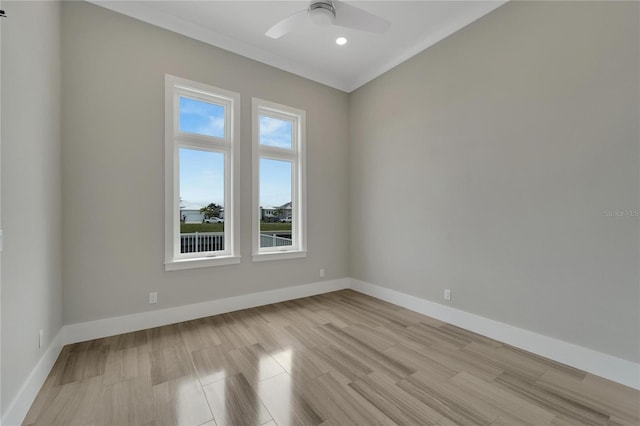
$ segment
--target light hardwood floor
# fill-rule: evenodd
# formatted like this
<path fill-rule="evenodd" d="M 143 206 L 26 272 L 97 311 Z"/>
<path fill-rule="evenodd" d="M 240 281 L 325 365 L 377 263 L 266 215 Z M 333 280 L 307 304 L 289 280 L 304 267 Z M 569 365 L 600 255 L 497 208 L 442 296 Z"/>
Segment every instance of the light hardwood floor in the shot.
<path fill-rule="evenodd" d="M 65 346 L 23 424 L 56 425 L 157 425 L 164 424 L 197 425 L 369 425 L 380 424 L 451 425 L 568 425 L 640 425 L 640 392 L 353 291 L 347 290 Z"/>

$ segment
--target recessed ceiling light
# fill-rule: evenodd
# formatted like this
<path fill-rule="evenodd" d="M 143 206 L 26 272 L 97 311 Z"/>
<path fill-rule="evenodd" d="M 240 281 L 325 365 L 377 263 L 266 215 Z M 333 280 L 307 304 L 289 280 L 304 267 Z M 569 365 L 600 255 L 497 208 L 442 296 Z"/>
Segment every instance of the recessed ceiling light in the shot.
<path fill-rule="evenodd" d="M 347 43 L 347 39 L 344 37 L 338 37 L 336 40 L 336 44 L 340 45 L 341 46 L 346 44 Z"/>

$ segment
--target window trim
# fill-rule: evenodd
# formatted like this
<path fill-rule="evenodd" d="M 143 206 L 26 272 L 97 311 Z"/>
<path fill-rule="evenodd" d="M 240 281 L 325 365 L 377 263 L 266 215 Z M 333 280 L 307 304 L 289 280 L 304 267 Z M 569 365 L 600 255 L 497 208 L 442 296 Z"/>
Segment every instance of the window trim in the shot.
<path fill-rule="evenodd" d="M 171 75 L 165 73 L 165 253 L 164 266 L 166 271 L 187 269 L 240 263 L 239 202 L 239 152 L 240 130 L 240 94 Z M 180 232 L 179 195 L 179 148 L 194 149 L 225 153 L 225 180 L 224 184 L 225 196 L 225 252 L 208 252 L 204 255 L 192 254 L 180 255 L 178 241 Z M 222 138 L 179 131 L 179 99 L 181 95 L 197 100 L 225 105 L 225 134 Z"/>
<path fill-rule="evenodd" d="M 252 102 L 252 235 L 252 261 L 261 261 L 280 260 L 307 257 L 307 200 L 306 177 L 306 112 L 303 110 L 253 97 Z M 294 170 L 292 180 L 292 203 L 293 209 L 292 236 L 296 244 L 290 249 L 282 248 L 269 250 L 261 249 L 259 236 L 260 228 L 260 161 L 263 157 L 269 159 L 291 161 Z M 294 134 L 291 149 L 260 145 L 260 123 L 259 116 L 264 113 L 271 117 L 293 121 L 293 130 Z"/>

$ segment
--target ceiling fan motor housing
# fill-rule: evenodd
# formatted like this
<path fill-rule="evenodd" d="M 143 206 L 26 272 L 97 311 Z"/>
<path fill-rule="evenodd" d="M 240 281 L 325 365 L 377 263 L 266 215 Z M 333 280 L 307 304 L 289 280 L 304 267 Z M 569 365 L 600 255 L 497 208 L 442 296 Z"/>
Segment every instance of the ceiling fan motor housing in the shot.
<path fill-rule="evenodd" d="M 324 26 L 332 24 L 334 20 L 335 16 L 335 9 L 331 1 L 315 1 L 310 4 L 308 11 L 310 19 L 316 24 Z"/>
<path fill-rule="evenodd" d="M 391 23 L 385 19 L 381 18 L 355 6 L 352 6 L 344 2 L 336 0 L 311 0 L 307 9 L 301 10 L 292 14 L 273 25 L 265 34 L 273 39 L 277 39 L 287 34 L 308 20 L 317 25 L 324 26 L 336 25 L 341 27 L 375 33 L 381 34 L 387 31 Z"/>

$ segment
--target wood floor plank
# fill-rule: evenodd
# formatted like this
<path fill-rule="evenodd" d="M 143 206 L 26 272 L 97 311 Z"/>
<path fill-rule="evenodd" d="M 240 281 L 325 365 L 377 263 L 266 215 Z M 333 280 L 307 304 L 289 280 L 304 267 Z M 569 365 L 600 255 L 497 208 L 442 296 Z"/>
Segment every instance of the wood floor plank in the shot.
<path fill-rule="evenodd" d="M 261 425 L 272 420 L 271 416 L 264 406 L 247 380 L 241 373 L 204 386 L 205 394 L 213 413 L 215 423 L 219 426 L 228 425 Z"/>
<path fill-rule="evenodd" d="M 67 358 L 61 378 L 61 384 L 65 384 L 93 377 L 100 376 L 104 373 L 106 365 L 107 357 L 108 352 L 106 348 L 95 349 L 83 351 L 71 351 Z"/>
<path fill-rule="evenodd" d="M 331 419 L 335 424 L 344 425 L 354 424 L 357 425 L 390 425 L 395 423 L 358 393 L 347 385 L 341 382 L 340 378 L 337 378 L 335 373 L 329 373 L 322 375 L 313 380 L 305 393 L 309 397 L 308 399 L 322 417 L 326 419 Z"/>
<path fill-rule="evenodd" d="M 540 387 L 553 393 L 594 409 L 610 416 L 616 415 L 619 422 L 626 424 L 640 424 L 640 395 L 631 388 L 591 376 L 579 381 L 574 377 L 563 374 L 556 371 L 548 371 L 536 382 Z"/>
<path fill-rule="evenodd" d="M 239 348 L 257 343 L 257 341 L 250 331 L 241 326 L 233 316 L 229 314 L 225 314 L 211 317 L 211 322 L 219 336 L 222 345 L 226 350 L 230 350 Z"/>
<path fill-rule="evenodd" d="M 270 354 L 286 372 L 295 379 L 306 380 L 310 380 L 327 373 L 331 370 L 331 366 L 319 357 L 311 350 L 295 350 L 288 349 Z"/>
<path fill-rule="evenodd" d="M 278 425 L 318 425 L 326 421 L 312 407 L 310 403 L 303 397 L 303 391 L 297 388 L 305 385 L 296 383 L 286 372 L 284 373 L 264 380 L 255 385 L 258 395 L 267 408 L 273 418 Z"/>
<path fill-rule="evenodd" d="M 640 417 L 640 392 L 632 388 L 588 373 L 582 381 L 588 391 L 598 393 L 601 401 L 612 406 L 612 410 L 630 410 L 636 417 Z"/>
<path fill-rule="evenodd" d="M 386 374 L 394 380 L 399 380 L 415 372 L 416 371 L 398 361 L 377 350 L 368 342 L 348 333 L 343 329 L 338 328 L 330 324 L 321 328 L 323 335 L 331 336 L 330 340 L 337 342 L 341 350 L 350 356 L 356 359 L 373 371 L 379 371 Z"/>
<path fill-rule="evenodd" d="M 333 370 L 338 372 L 350 380 L 354 380 L 359 377 L 373 372 L 374 371 L 355 357 L 346 352 L 342 348 L 332 345 L 316 347 L 316 354 L 325 362 L 330 365 Z"/>
<path fill-rule="evenodd" d="M 117 425 L 144 424 L 154 423 L 156 419 L 155 405 L 150 376 L 145 376 L 129 380 L 119 381 L 110 385 L 103 386 L 102 402 L 96 409 L 94 421 L 88 423 L 97 423 Z"/>
<path fill-rule="evenodd" d="M 491 426 L 530 426 L 543 425 L 547 425 L 550 423 L 537 423 L 533 420 L 529 422 L 530 421 L 523 421 L 522 416 L 517 415 L 516 417 L 512 415 L 507 413 L 508 414 L 503 414 L 498 417 L 495 421 L 491 423 Z"/>
<path fill-rule="evenodd" d="M 207 348 L 201 349 L 191 353 L 192 362 L 200 379 L 200 382 L 204 385 L 220 380 L 232 375 L 241 373 L 232 361 L 228 352 L 224 350 L 223 345 L 217 345 Z"/>
<path fill-rule="evenodd" d="M 234 350 L 228 353 L 237 372 L 241 372 L 250 383 L 254 383 L 286 372 L 258 343 L 253 345 Z"/>
<path fill-rule="evenodd" d="M 240 425 L 393 425 L 557 425 L 640 425 L 640 392 L 445 323 L 350 290 L 345 290 L 64 346 L 25 419 L 23 425 L 195 425 L 199 426 Z"/>
<path fill-rule="evenodd" d="M 222 344 L 222 342 L 215 327 L 209 318 L 195 320 L 184 322 L 177 325 L 183 342 L 187 351 L 192 352 L 205 348 Z"/>
<path fill-rule="evenodd" d="M 361 310 L 354 309 L 349 304 L 345 303 L 342 297 L 338 297 L 328 294 L 330 295 L 321 295 L 317 297 L 325 299 L 326 304 L 337 317 L 347 324 L 359 324 L 366 325 L 370 327 L 374 327 L 388 324 L 388 321 L 381 318 L 377 318 L 373 312 L 363 314 Z"/>
<path fill-rule="evenodd" d="M 349 385 L 361 395 L 393 421 L 399 424 L 409 424 L 432 425 L 436 424 L 442 418 L 442 414 L 433 409 L 416 398 L 409 392 L 390 381 L 384 375 L 373 373 L 356 380 Z"/>
<path fill-rule="evenodd" d="M 319 299 L 313 296 L 309 296 L 293 300 L 301 306 L 315 313 L 324 310 L 324 306 L 319 300 Z"/>
<path fill-rule="evenodd" d="M 523 357 L 519 353 L 512 351 L 507 348 L 487 346 L 476 342 L 473 342 L 459 350 L 470 355 L 497 369 L 523 376 L 530 380 L 536 380 L 548 370 L 549 366 L 538 362 L 534 359 Z"/>
<path fill-rule="evenodd" d="M 534 382 L 528 381 L 525 376 L 517 376 L 511 373 L 504 373 L 495 379 L 495 383 L 516 394 L 522 398 L 551 412 L 561 419 L 569 421 L 575 421 L 583 425 L 607 425 L 609 421 L 609 415 L 608 415 L 563 395 L 556 394 L 545 389 Z"/>
<path fill-rule="evenodd" d="M 571 419 L 566 417 L 556 416 L 549 425 L 554 426 L 581 426 L 580 422 L 574 419 Z"/>
<path fill-rule="evenodd" d="M 240 326 L 248 330 L 254 326 L 261 325 L 266 325 L 268 324 L 265 319 L 261 316 L 259 311 L 255 308 L 251 308 L 249 309 L 241 310 L 232 312 L 231 315 L 238 321 Z"/>
<path fill-rule="evenodd" d="M 426 357 L 453 370 L 460 372 L 465 371 L 469 372 L 475 376 L 488 381 L 492 380 L 504 372 L 495 366 L 482 361 L 471 355 L 458 350 L 443 348 L 435 345 L 423 353 Z"/>
<path fill-rule="evenodd" d="M 440 346 L 453 349 L 460 349 L 473 342 L 473 340 L 470 336 L 459 333 L 454 329 L 443 327 L 435 327 L 425 323 L 417 323 L 407 327 L 407 331 L 419 336 L 421 341 L 424 340 L 428 341 L 433 346 Z"/>
<path fill-rule="evenodd" d="M 76 352 L 99 351 L 105 351 L 111 349 L 117 340 L 117 336 L 111 336 L 109 337 L 96 339 L 78 343 L 72 344 L 68 347 L 69 352 Z"/>
<path fill-rule="evenodd" d="M 151 364 L 149 354 L 149 349 L 148 345 L 139 345 L 120 350 L 113 350 L 108 353 L 103 376 L 103 385 L 110 385 L 122 381 L 151 376 Z"/>
<path fill-rule="evenodd" d="M 278 309 L 277 304 L 272 304 L 254 308 L 258 315 L 271 327 L 276 328 L 280 328 L 291 324 L 289 320 L 280 314 L 280 309 Z"/>
<path fill-rule="evenodd" d="M 287 340 L 292 343 L 298 342 L 296 346 L 302 349 L 307 349 L 314 348 L 318 346 L 328 344 L 328 341 L 323 336 L 323 334 L 317 331 L 322 329 L 315 326 L 307 326 L 299 325 L 293 326 L 289 325 L 284 327 L 285 332 L 294 340 Z"/>
<path fill-rule="evenodd" d="M 452 369 L 425 356 L 422 352 L 418 351 L 406 346 L 399 344 L 387 349 L 385 353 L 388 357 L 392 358 L 414 370 L 423 372 L 441 380 L 448 380 L 460 372 Z"/>
<path fill-rule="evenodd" d="M 76 425 L 89 424 L 93 422 L 93 415 L 100 406 L 101 395 L 103 390 L 99 383 L 101 378 L 97 377 L 93 377 L 85 380 L 68 383 L 60 386 L 54 397 L 50 401 L 46 409 L 34 415 L 36 420 L 29 424 L 38 425 Z"/>
<path fill-rule="evenodd" d="M 445 323 L 435 319 L 426 317 L 423 315 L 400 307 L 373 297 L 361 294 L 351 290 L 349 290 L 343 293 L 352 301 L 355 302 L 361 307 L 366 310 L 379 313 L 384 311 L 386 319 L 392 319 L 394 323 L 403 324 L 403 326 L 427 321 L 434 326 L 439 326 L 447 323 Z"/>
<path fill-rule="evenodd" d="M 472 416 L 485 419 L 496 419 L 514 411 L 519 406 L 513 399 L 510 405 L 499 399 L 502 395 L 497 392 L 493 393 L 489 392 L 490 386 L 479 385 L 485 381 L 465 372 L 460 373 L 449 380 L 434 380 L 432 375 L 422 372 L 418 372 L 407 379 L 420 387 L 430 389 L 432 394 L 437 395 L 442 400 L 455 401 L 461 410 L 465 411 Z M 532 414 L 538 417 L 537 423 L 546 424 L 554 417 L 541 410 L 536 411 L 532 410 Z"/>
<path fill-rule="evenodd" d="M 382 352 L 386 349 L 399 343 L 398 339 L 392 337 L 387 334 L 379 332 L 377 328 L 370 328 L 363 325 L 356 324 L 341 328 L 337 327 L 333 325 L 334 328 L 339 328 L 346 334 L 350 336 L 359 342 L 365 344 L 374 350 Z"/>
<path fill-rule="evenodd" d="M 472 402 L 461 397 L 452 396 L 449 392 L 443 392 L 438 385 L 446 382 L 423 376 L 414 375 L 397 383 L 399 387 L 416 398 L 446 419 L 440 419 L 439 423 L 444 424 L 451 423 L 461 425 L 489 425 L 495 421 L 502 413 L 494 410 L 478 409 Z"/>
<path fill-rule="evenodd" d="M 291 301 L 283 302 L 283 306 L 287 308 L 283 311 L 283 315 L 290 317 L 299 325 L 310 327 L 313 327 L 326 324 L 328 322 L 325 318 L 311 310 L 309 310 L 300 300 L 293 300 Z"/>
<path fill-rule="evenodd" d="M 584 379 L 588 374 L 581 370 L 574 368 L 535 354 L 526 351 L 506 344 L 504 344 L 503 347 L 508 350 L 519 354 L 523 357 L 536 360 L 538 362 L 548 366 L 548 369 L 557 371 L 562 373 L 566 375 L 572 376 L 579 379 Z"/>
<path fill-rule="evenodd" d="M 348 326 L 349 325 L 333 312 L 329 310 L 326 309 L 316 312 L 321 316 L 327 320 L 327 323 L 330 323 L 339 328 L 344 328 Z"/>
<path fill-rule="evenodd" d="M 466 372 L 462 372 L 450 379 L 450 382 L 456 385 L 462 389 L 475 395 L 479 398 L 500 409 L 506 413 L 500 415 L 503 421 L 510 419 L 519 423 L 542 425 L 550 424 L 555 416 L 554 414 L 527 401 L 499 387 L 493 383 L 482 380 Z"/>
<path fill-rule="evenodd" d="M 374 327 L 391 323 L 397 324 L 401 326 L 406 326 L 407 323 L 398 318 L 395 318 L 390 315 L 381 315 L 381 311 L 373 311 L 358 304 L 352 299 L 348 298 L 340 298 L 339 305 L 343 312 L 347 313 L 348 317 L 352 318 L 351 323 L 365 325 L 373 328 Z"/>
<path fill-rule="evenodd" d="M 157 385 L 153 386 L 153 393 L 155 412 L 155 425 L 199 425 L 214 419 L 205 396 L 204 391 L 196 376 L 186 376 L 163 382 Z"/>
<path fill-rule="evenodd" d="M 195 373 L 193 366 L 190 361 L 188 353 L 183 345 L 176 345 L 158 349 L 149 353 L 152 384 L 155 385 L 187 376 L 189 376 Z"/>
<path fill-rule="evenodd" d="M 472 332 L 450 324 L 444 323 L 438 327 L 442 330 L 447 332 L 451 335 L 457 335 L 470 341 L 482 344 L 490 347 L 494 347 L 498 348 L 504 346 L 504 344 L 493 339 L 483 336 L 477 334 Z M 427 324 L 428 325 L 435 326 L 432 324 Z"/>
<path fill-rule="evenodd" d="M 129 333 L 122 334 L 115 336 L 113 336 L 114 340 L 113 350 L 122 350 L 144 345 L 148 344 L 148 330 L 142 330 Z"/>
<path fill-rule="evenodd" d="M 291 340 L 283 340 L 282 337 L 285 332 L 281 328 L 271 327 L 267 324 L 251 324 L 250 329 L 256 340 L 268 353 L 281 351 L 289 346 Z"/>
<path fill-rule="evenodd" d="M 151 346 L 151 350 L 154 351 L 165 348 L 183 344 L 178 323 L 164 326 L 152 328 L 148 330 L 148 339 Z"/>

